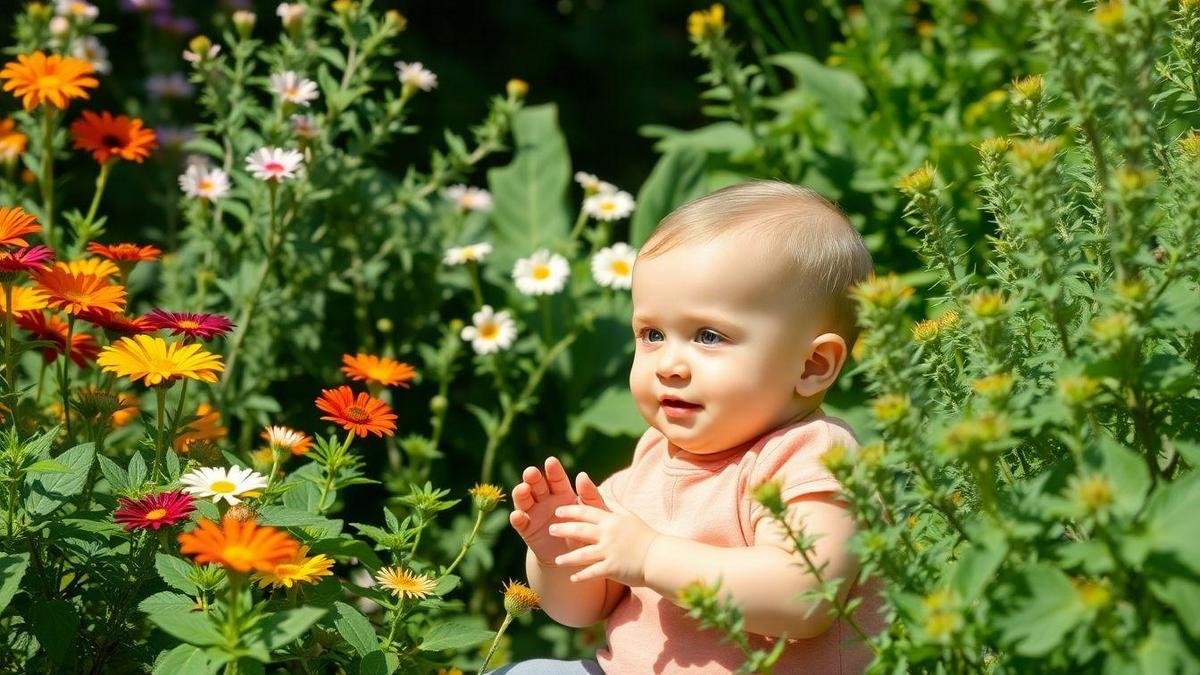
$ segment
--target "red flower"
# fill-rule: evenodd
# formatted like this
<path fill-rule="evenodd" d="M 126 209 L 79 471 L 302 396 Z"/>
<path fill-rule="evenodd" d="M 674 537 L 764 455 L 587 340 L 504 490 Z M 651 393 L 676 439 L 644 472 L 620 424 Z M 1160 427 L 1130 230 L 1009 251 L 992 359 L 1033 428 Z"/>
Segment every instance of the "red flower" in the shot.
<path fill-rule="evenodd" d="M 123 115 L 115 116 L 108 112 L 102 112 L 98 115 L 91 111 L 84 111 L 81 116 L 70 125 L 70 132 L 73 139 L 75 148 L 91 152 L 96 162 L 103 164 L 113 158 L 128 160 L 141 163 L 157 145 L 155 131 L 145 128 L 141 119 L 127 117 Z"/>
<path fill-rule="evenodd" d="M 153 328 L 147 324 L 144 317 L 130 316 L 104 309 L 95 308 L 83 311 L 78 314 L 78 318 L 85 320 L 100 328 L 124 335 L 133 335 L 151 332 Z"/>
<path fill-rule="evenodd" d="M 371 397 L 368 393 L 360 392 L 356 398 L 350 387 L 344 385 L 334 389 L 322 390 L 322 395 L 315 401 L 317 408 L 330 414 L 320 418 L 340 424 L 346 431 L 351 431 L 360 437 L 364 437 L 370 432 L 380 436 L 392 436 L 396 428 L 395 421 L 397 417 L 386 403 Z"/>
<path fill-rule="evenodd" d="M 44 245 L 37 245 L 32 247 L 22 248 L 11 252 L 7 251 L 0 252 L 0 274 L 14 275 L 17 273 L 45 269 L 53 262 L 55 255 L 51 249 Z"/>
<path fill-rule="evenodd" d="M 163 526 L 171 526 L 188 517 L 195 508 L 193 498 L 183 492 L 172 491 L 151 495 L 138 500 L 119 498 L 120 507 L 113 512 L 114 521 L 123 525 L 128 532 L 136 528 L 157 530 Z"/>
<path fill-rule="evenodd" d="M 65 352 L 68 325 L 64 320 L 55 315 L 47 315 L 42 310 L 20 312 L 15 318 L 17 325 L 29 331 L 34 339 L 52 342 L 54 347 L 42 349 L 42 353 L 46 363 L 51 363 L 57 359 L 57 355 Z M 72 332 L 70 358 L 81 368 L 88 368 L 88 361 L 95 361 L 101 348 L 92 335 L 84 332 Z"/>
<path fill-rule="evenodd" d="M 143 261 L 152 262 L 158 260 L 162 251 L 153 245 L 141 245 L 130 243 L 122 243 L 107 245 L 96 242 L 90 242 L 87 247 L 87 251 L 114 261 Z"/>
<path fill-rule="evenodd" d="M 152 330 L 164 329 L 171 330 L 173 335 L 185 335 L 190 338 L 206 340 L 225 335 L 232 330 L 233 324 L 227 317 L 215 314 L 180 312 L 169 312 L 156 308 L 142 318 L 148 327 Z"/>

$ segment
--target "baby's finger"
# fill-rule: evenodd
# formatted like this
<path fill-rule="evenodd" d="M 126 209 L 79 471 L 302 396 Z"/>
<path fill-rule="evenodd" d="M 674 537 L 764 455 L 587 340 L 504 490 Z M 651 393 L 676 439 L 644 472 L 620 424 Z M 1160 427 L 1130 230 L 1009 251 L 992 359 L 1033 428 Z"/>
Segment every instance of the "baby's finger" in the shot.
<path fill-rule="evenodd" d="M 584 471 L 577 475 L 576 482 L 576 488 L 582 504 L 603 508 L 607 507 L 605 501 L 596 485 Z"/>
<path fill-rule="evenodd" d="M 557 507 L 554 514 L 558 518 L 594 523 L 598 523 L 603 519 L 611 515 L 611 512 L 602 508 L 583 504 L 576 504 L 572 505 L 566 505 Z"/>
<path fill-rule="evenodd" d="M 570 580 L 577 583 L 599 578 L 604 578 L 606 575 L 604 561 L 600 561 L 570 576 Z"/>
<path fill-rule="evenodd" d="M 512 502 L 516 510 L 525 511 L 530 509 L 536 504 L 530 486 L 524 482 L 516 486 L 512 491 Z"/>
<path fill-rule="evenodd" d="M 600 561 L 604 558 L 603 553 L 598 546 L 593 545 L 579 548 L 569 552 L 560 555 L 555 558 L 554 564 L 562 566 L 589 565 Z"/>
<path fill-rule="evenodd" d="M 521 510 L 515 510 L 510 513 L 509 518 L 510 524 L 518 533 L 523 535 L 529 527 L 532 522 L 528 514 Z"/>
<path fill-rule="evenodd" d="M 545 464 L 545 476 L 549 486 L 549 490 L 551 494 L 573 494 L 569 478 L 560 461 L 555 457 L 551 456 L 546 459 Z"/>
<path fill-rule="evenodd" d="M 553 536 L 563 538 L 571 538 L 586 542 L 593 543 L 598 541 L 598 529 L 596 525 L 584 522 L 564 522 L 551 524 L 548 528 L 548 532 Z"/>
<path fill-rule="evenodd" d="M 525 469 L 522 475 L 523 480 L 532 490 L 535 501 L 539 501 L 549 493 L 547 484 L 540 471 L 535 467 L 530 466 Z"/>

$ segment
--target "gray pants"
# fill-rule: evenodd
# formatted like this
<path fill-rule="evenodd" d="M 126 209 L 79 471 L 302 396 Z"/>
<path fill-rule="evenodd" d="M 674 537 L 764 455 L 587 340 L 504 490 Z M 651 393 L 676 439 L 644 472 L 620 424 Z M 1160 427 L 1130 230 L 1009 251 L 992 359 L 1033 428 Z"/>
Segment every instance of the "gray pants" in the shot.
<path fill-rule="evenodd" d="M 596 660 L 591 659 L 577 660 L 536 659 L 507 664 L 491 672 L 487 675 L 604 675 Z"/>

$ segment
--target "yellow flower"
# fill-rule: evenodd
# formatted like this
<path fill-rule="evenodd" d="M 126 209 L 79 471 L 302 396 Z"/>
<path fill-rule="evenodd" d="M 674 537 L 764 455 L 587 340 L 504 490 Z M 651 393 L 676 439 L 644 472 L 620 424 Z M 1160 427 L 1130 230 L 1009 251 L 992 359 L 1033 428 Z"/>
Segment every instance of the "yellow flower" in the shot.
<path fill-rule="evenodd" d="M 927 194 L 931 192 L 935 183 L 936 171 L 932 165 L 927 162 L 924 165 L 908 174 L 897 183 L 896 187 L 906 194 L 914 197 Z"/>
<path fill-rule="evenodd" d="M 1015 165 L 1019 168 L 1030 173 L 1038 171 L 1046 167 L 1055 156 L 1061 147 L 1061 141 L 1056 138 L 1051 140 L 1031 139 L 1022 140 L 1013 144 L 1011 150 Z"/>
<path fill-rule="evenodd" d="M 224 369 L 220 356 L 205 351 L 199 343 L 188 344 L 170 343 L 161 338 L 144 335 L 122 338 L 114 345 L 105 346 L 96 362 L 106 371 L 135 380 L 141 379 L 146 386 L 152 386 L 178 378 L 185 377 L 210 383 L 217 382 L 217 374 Z"/>
<path fill-rule="evenodd" d="M 505 497 L 503 490 L 498 486 L 491 484 L 476 484 L 473 488 L 469 489 L 469 493 L 472 497 L 474 505 L 481 511 L 485 513 L 492 511 Z"/>
<path fill-rule="evenodd" d="M 1068 405 L 1075 406 L 1080 406 L 1086 403 L 1098 393 L 1101 384 L 1099 380 L 1083 375 L 1069 376 L 1062 378 L 1059 382 L 1059 394 Z"/>
<path fill-rule="evenodd" d="M 1107 510 L 1114 500 L 1114 486 L 1107 477 L 1100 474 L 1091 474 L 1084 477 L 1075 477 L 1071 480 L 1069 489 L 1074 502 L 1088 513 L 1095 515 L 1100 514 Z"/>
<path fill-rule="evenodd" d="M 510 99 L 522 99 L 527 95 L 529 88 L 528 83 L 521 79 L 514 78 L 509 80 L 506 85 L 506 92 Z"/>
<path fill-rule="evenodd" d="M 1011 142 L 1006 138 L 1002 137 L 988 138 L 979 144 L 979 152 L 982 157 L 989 159 L 994 159 L 1007 152 L 1011 146 Z"/>
<path fill-rule="evenodd" d="M 914 294 L 913 288 L 907 285 L 894 274 L 889 274 L 882 277 L 872 274 L 869 278 L 853 288 L 850 294 L 862 304 L 884 309 L 891 309 Z"/>
<path fill-rule="evenodd" d="M 712 5 L 709 10 L 699 10 L 692 12 L 689 16 L 687 26 L 689 34 L 694 41 L 699 41 L 721 35 L 725 31 L 724 6 L 718 3 Z"/>
<path fill-rule="evenodd" d="M 522 583 L 510 580 L 503 588 L 505 609 L 510 616 L 518 617 L 528 613 L 539 606 L 540 600 L 538 593 Z"/>
<path fill-rule="evenodd" d="M 1031 75 L 1014 80 L 1013 85 L 1014 96 L 1016 103 L 1028 107 L 1036 104 L 1040 99 L 1044 91 L 1045 81 L 1041 75 Z"/>
<path fill-rule="evenodd" d="M 999 401 L 1005 399 L 1013 389 L 1014 377 L 1009 373 L 997 373 L 974 380 L 972 387 L 976 394 L 993 401 Z"/>
<path fill-rule="evenodd" d="M 909 402 L 907 398 L 896 394 L 887 394 L 876 398 L 872 403 L 872 411 L 877 420 L 885 425 L 889 425 L 901 421 L 909 411 Z"/>
<path fill-rule="evenodd" d="M 937 338 L 939 334 L 941 325 L 939 321 L 935 320 L 923 320 L 914 325 L 912 329 L 912 335 L 915 342 L 922 343 L 927 343 Z"/>
<path fill-rule="evenodd" d="M 45 293 L 39 289 L 21 286 L 12 286 L 12 305 L 13 313 L 18 313 L 43 309 L 47 307 L 49 299 Z M 8 312 L 5 295 L 0 291 L 0 312 Z"/>
<path fill-rule="evenodd" d="M 260 587 L 269 587 L 267 586 L 290 588 L 295 584 L 302 583 L 310 584 L 316 582 L 322 577 L 332 575 L 330 569 L 335 562 L 322 553 L 312 557 L 306 557 L 309 547 L 301 547 L 294 558 L 278 563 L 270 572 L 262 572 L 255 575 Z"/>
<path fill-rule="evenodd" d="M 409 570 L 396 567 L 383 567 L 376 573 L 375 578 L 379 585 L 390 590 L 399 597 L 422 599 L 430 595 L 438 583 L 435 580 L 425 575 L 415 573 Z"/>

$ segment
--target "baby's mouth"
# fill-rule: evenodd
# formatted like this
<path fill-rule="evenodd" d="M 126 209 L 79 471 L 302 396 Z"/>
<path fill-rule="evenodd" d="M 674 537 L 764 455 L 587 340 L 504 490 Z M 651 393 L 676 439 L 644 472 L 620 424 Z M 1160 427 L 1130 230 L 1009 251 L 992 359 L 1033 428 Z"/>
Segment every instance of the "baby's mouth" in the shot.
<path fill-rule="evenodd" d="M 665 413 L 669 416 L 685 416 L 695 412 L 703 408 L 702 405 L 671 397 L 665 397 L 660 399 L 660 404 Z"/>

